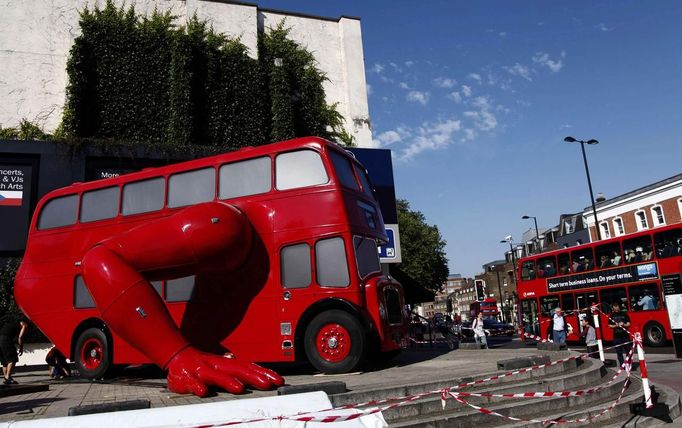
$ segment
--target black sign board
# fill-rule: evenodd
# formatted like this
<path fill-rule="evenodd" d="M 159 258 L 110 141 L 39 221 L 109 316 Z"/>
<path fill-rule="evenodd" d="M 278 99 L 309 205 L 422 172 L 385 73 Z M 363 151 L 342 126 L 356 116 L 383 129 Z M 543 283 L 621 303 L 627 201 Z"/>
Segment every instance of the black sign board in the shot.
<path fill-rule="evenodd" d="M 17 158 L 12 159 L 6 158 L 0 158 L 0 223 L 4 225 L 1 235 L 0 244 L 0 254 L 7 255 L 12 255 L 24 249 L 30 221 L 30 215 L 35 203 L 35 183 L 34 174 L 37 174 L 38 166 L 38 159 L 28 157 L 23 159 Z"/>
<path fill-rule="evenodd" d="M 676 274 L 674 275 L 666 275 L 661 278 L 662 288 L 672 332 L 673 343 L 677 358 L 682 358 L 682 275 Z"/>
<path fill-rule="evenodd" d="M 558 292 L 585 288 L 606 286 L 654 279 L 658 278 L 658 272 L 656 263 L 652 262 L 642 264 L 626 266 L 586 273 L 552 278 L 547 280 L 548 292 Z"/>

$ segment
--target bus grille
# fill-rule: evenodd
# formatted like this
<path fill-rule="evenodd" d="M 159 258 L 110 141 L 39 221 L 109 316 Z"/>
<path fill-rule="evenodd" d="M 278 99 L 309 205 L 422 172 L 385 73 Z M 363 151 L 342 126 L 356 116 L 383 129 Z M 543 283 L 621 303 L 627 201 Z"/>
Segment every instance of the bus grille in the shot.
<path fill-rule="evenodd" d="M 386 305 L 388 320 L 389 324 L 402 324 L 402 310 L 400 302 L 400 297 L 398 291 L 392 288 L 385 288 L 384 291 L 384 297 Z"/>

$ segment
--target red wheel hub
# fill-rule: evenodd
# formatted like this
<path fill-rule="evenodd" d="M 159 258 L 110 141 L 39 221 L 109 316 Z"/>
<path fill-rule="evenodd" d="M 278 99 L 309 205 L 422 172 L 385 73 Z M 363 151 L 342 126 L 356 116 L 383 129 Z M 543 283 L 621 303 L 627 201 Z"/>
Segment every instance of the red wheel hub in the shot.
<path fill-rule="evenodd" d="M 330 323 L 321 327 L 316 336 L 316 347 L 320 357 L 329 362 L 335 363 L 343 361 L 350 353 L 351 349 L 351 337 L 347 329 L 338 323 Z"/>
<path fill-rule="evenodd" d="M 89 370 L 94 370 L 98 368 L 102 362 L 104 353 L 104 345 L 99 339 L 95 338 L 88 338 L 84 343 L 81 349 L 81 361 L 84 367 Z"/>

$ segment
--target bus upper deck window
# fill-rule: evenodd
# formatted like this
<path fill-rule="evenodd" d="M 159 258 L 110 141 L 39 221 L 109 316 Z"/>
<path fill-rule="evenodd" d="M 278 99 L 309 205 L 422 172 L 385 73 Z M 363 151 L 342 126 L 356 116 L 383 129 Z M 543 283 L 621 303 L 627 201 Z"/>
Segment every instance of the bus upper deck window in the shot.
<path fill-rule="evenodd" d="M 288 288 L 303 288 L 307 287 L 311 284 L 312 276 L 311 267 L 310 246 L 305 243 L 287 246 L 281 249 L 281 282 L 283 287 Z"/>
<path fill-rule="evenodd" d="M 359 187 L 356 181 L 351 164 L 350 160 L 333 150 L 329 150 L 330 156 L 337 176 L 342 186 L 355 190 L 359 190 Z"/>
<path fill-rule="evenodd" d="M 682 255 L 682 228 L 676 228 L 665 232 L 657 233 L 654 238 L 656 251 L 656 256 L 659 258 L 665 258 Z"/>
<path fill-rule="evenodd" d="M 83 193 L 81 203 L 80 222 L 89 222 L 106 219 L 114 218 L 118 214 L 119 198 L 119 187 L 109 187 L 107 188 L 90 191 Z"/>
<path fill-rule="evenodd" d="M 227 199 L 265 193 L 271 190 L 271 161 L 269 157 L 262 157 L 221 165 L 219 172 L 219 199 Z"/>
<path fill-rule="evenodd" d="M 628 239 L 623 241 L 623 256 L 627 264 L 637 263 L 651 260 L 653 257 L 653 253 L 651 239 L 649 235 Z"/>
<path fill-rule="evenodd" d="M 316 185 L 323 184 L 328 182 L 328 176 L 319 153 L 312 150 L 299 150 L 281 154 L 276 157 L 276 188 L 279 190 L 284 190 Z"/>
<path fill-rule="evenodd" d="M 215 196 L 215 170 L 211 167 L 197 170 L 174 174 L 170 176 L 168 186 L 168 207 L 176 207 L 185 206 L 213 200 Z"/>
<path fill-rule="evenodd" d="M 523 280 L 531 280 L 536 278 L 535 266 L 535 262 L 531 260 L 532 261 L 529 261 L 523 262 L 521 270 L 521 276 Z"/>
<path fill-rule="evenodd" d="M 374 197 L 373 192 L 373 191 L 369 182 L 369 180 L 365 171 L 360 169 L 358 166 L 354 164 L 353 166 L 356 172 L 356 173 L 360 180 L 363 188 L 363 194 L 364 192 L 367 196 Z"/>
<path fill-rule="evenodd" d="M 59 227 L 63 226 L 72 225 L 76 223 L 78 205 L 78 195 L 67 195 L 69 196 L 59 197 L 51 200 L 44 205 L 39 217 L 38 224 L 38 229 L 40 230 Z"/>
<path fill-rule="evenodd" d="M 549 278 L 555 276 L 557 272 L 556 267 L 556 260 L 554 256 L 545 257 L 538 260 L 537 266 L 538 270 L 537 273 L 539 278 Z"/>
<path fill-rule="evenodd" d="M 159 210 L 164 206 L 165 181 L 163 177 L 160 177 L 127 184 L 123 187 L 122 215 L 129 215 L 143 213 Z"/>

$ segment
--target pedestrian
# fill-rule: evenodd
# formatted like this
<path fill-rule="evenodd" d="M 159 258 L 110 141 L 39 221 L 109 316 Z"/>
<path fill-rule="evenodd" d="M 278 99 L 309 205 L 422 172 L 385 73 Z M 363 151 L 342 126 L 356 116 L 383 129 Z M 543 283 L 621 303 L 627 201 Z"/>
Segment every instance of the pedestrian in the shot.
<path fill-rule="evenodd" d="M 609 317 L 608 325 L 613 331 L 613 343 L 616 348 L 619 365 L 621 368 L 625 362 L 624 355 L 629 355 L 632 345 L 631 339 L 627 329 L 630 327 L 630 319 L 626 312 L 621 310 L 621 306 L 620 302 L 612 302 L 612 311 Z"/>
<path fill-rule="evenodd" d="M 7 315 L 0 326 L 0 361 L 3 367 L 3 384 L 8 385 L 17 384 L 18 382 L 12 378 L 13 369 L 18 361 L 18 357 L 23 354 L 23 338 L 27 329 L 28 325 L 27 321 L 23 318 L 18 320 Z M 18 344 L 18 352 L 16 346 Z"/>
<path fill-rule="evenodd" d="M 552 321 L 552 338 L 554 343 L 561 345 L 565 344 L 568 326 L 565 320 L 564 315 L 560 307 L 556 307 L 553 312 Z"/>
<path fill-rule="evenodd" d="M 479 311 L 477 318 L 475 318 L 472 324 L 472 328 L 474 333 L 474 337 L 477 344 L 482 345 L 486 349 L 488 349 L 486 334 L 491 334 L 488 330 L 484 329 L 483 313 Z"/>
<path fill-rule="evenodd" d="M 586 317 L 582 317 L 580 321 L 583 329 L 580 336 L 585 340 L 587 351 L 590 357 L 594 358 L 598 358 L 598 343 L 596 337 L 596 331 L 594 327 L 590 325 Z"/>

